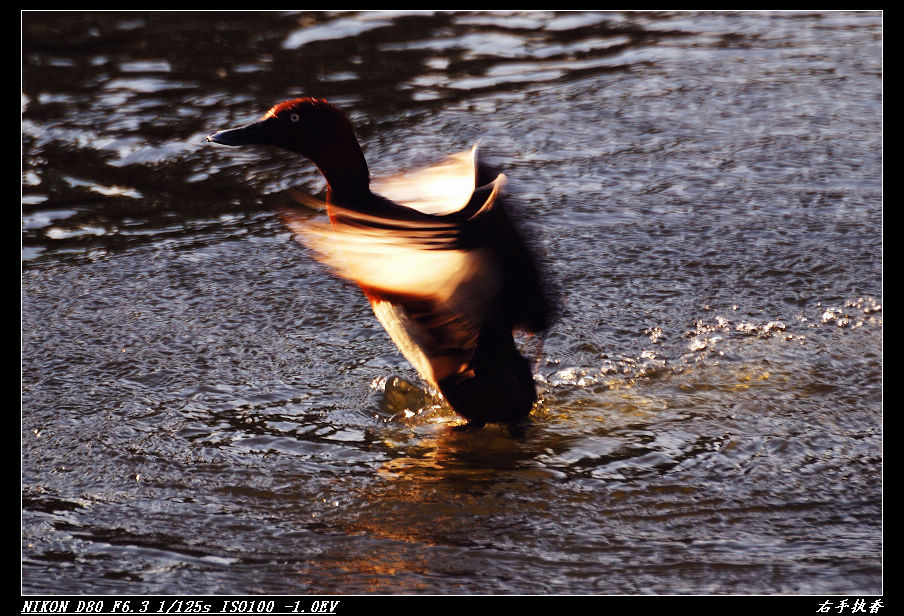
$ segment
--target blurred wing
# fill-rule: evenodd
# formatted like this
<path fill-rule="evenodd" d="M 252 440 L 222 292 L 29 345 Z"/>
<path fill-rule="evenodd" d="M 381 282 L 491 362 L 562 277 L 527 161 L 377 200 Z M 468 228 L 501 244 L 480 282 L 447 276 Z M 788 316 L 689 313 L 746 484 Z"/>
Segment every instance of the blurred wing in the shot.
<path fill-rule="evenodd" d="M 452 155 L 441 163 L 422 169 L 373 180 L 371 186 L 374 191 L 393 201 L 426 214 L 441 215 L 460 211 L 470 200 L 477 186 L 477 143 L 470 150 Z"/>
<path fill-rule="evenodd" d="M 284 220 L 300 242 L 314 250 L 318 257 L 338 275 L 358 283 L 369 297 L 376 315 L 401 351 L 427 381 L 435 385 L 441 379 L 464 369 L 474 352 L 481 329 L 496 300 L 500 285 L 500 273 L 497 253 L 481 241 L 480 223 L 491 212 L 505 180 L 501 174 L 494 182 L 471 193 L 465 203 L 450 215 L 430 216 L 412 212 L 412 216 L 403 216 L 399 209 L 388 209 L 386 215 L 360 212 L 329 204 L 332 225 L 290 212 L 284 214 Z"/>
<path fill-rule="evenodd" d="M 435 298 L 445 301 L 449 299 L 461 284 L 478 276 L 485 263 L 481 251 L 456 248 L 457 234 L 451 229 L 410 228 L 406 229 L 352 226 L 347 224 L 338 224 L 333 227 L 304 218 L 301 225 L 288 218 L 287 224 L 301 242 L 316 252 L 319 260 L 329 266 L 339 276 L 355 281 L 371 295 L 395 300 Z"/>

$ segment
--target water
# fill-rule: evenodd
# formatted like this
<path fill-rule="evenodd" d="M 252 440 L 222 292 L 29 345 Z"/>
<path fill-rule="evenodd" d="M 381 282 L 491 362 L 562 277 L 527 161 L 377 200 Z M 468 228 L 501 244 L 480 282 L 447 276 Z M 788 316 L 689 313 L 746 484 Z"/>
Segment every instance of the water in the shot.
<path fill-rule="evenodd" d="M 25 12 L 22 17 L 22 589 L 23 593 L 244 594 L 875 594 L 882 593 L 882 13 L 75 13 Z M 295 243 L 274 212 L 294 186 L 315 194 L 324 184 L 310 163 L 273 151 L 216 147 L 203 141 L 207 133 L 253 120 L 275 102 L 301 95 L 324 96 L 349 112 L 375 176 L 393 174 L 481 143 L 502 163 L 550 277 L 563 294 L 562 315 L 544 342 L 536 371 L 542 398 L 526 434 L 516 438 L 496 426 L 465 435 L 450 429 L 459 420 L 424 389 L 351 284 L 333 278 Z"/>

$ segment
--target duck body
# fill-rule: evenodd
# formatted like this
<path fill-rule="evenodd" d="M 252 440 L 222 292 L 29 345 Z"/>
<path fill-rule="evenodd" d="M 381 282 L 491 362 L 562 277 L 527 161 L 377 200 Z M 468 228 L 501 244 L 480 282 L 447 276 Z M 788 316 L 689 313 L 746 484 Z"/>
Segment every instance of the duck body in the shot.
<path fill-rule="evenodd" d="M 518 423 L 528 416 L 538 397 L 529 363 L 518 350 L 512 332 L 541 333 L 551 325 L 551 302 L 541 282 L 535 260 L 507 209 L 502 191 L 506 176 L 493 174 L 478 161 L 476 147 L 418 175 L 407 175 L 377 186 L 391 191 L 401 184 L 413 198 L 402 204 L 371 190 L 369 170 L 349 120 L 336 107 L 321 99 L 301 98 L 277 104 L 257 122 L 207 136 L 211 142 L 232 146 L 272 145 L 301 154 L 316 164 L 327 180 L 326 208 L 330 225 L 313 224 L 308 217 L 287 214 L 283 219 L 299 238 L 339 275 L 354 281 L 361 287 L 375 314 L 402 353 L 426 381 L 441 393 L 450 406 L 474 427 L 490 422 Z M 441 192 L 458 195 L 426 205 L 426 185 L 442 173 Z"/>

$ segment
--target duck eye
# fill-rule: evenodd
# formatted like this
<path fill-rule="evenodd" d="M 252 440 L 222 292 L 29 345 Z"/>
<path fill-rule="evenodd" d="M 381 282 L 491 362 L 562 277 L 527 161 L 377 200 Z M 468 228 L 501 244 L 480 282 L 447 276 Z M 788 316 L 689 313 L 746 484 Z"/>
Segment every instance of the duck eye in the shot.
<path fill-rule="evenodd" d="M 290 120 L 294 123 L 299 121 L 299 115 L 296 113 L 292 113 L 289 117 Z"/>

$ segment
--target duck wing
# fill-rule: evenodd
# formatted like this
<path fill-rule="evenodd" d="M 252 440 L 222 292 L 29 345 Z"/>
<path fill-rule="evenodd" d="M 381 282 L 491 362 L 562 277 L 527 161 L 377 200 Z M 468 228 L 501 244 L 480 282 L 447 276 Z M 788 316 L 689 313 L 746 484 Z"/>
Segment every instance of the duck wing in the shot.
<path fill-rule="evenodd" d="M 372 190 L 394 202 L 426 214 L 443 215 L 458 213 L 471 201 L 473 193 L 478 187 L 489 183 L 494 178 L 478 178 L 478 143 L 469 150 L 453 154 L 437 164 L 423 168 L 374 179 L 371 183 Z"/>
<path fill-rule="evenodd" d="M 502 192 L 506 179 L 503 173 L 479 188 L 476 147 L 426 170 L 375 184 L 404 202 L 396 203 L 380 197 L 359 207 L 328 203 L 329 223 L 288 211 L 282 218 L 297 238 L 337 275 L 357 283 L 369 299 L 375 314 L 402 353 L 426 381 L 435 386 L 440 380 L 466 371 L 488 329 L 502 329 L 510 337 L 514 326 L 536 332 L 536 323 L 525 317 L 525 300 L 534 305 L 542 295 L 533 262 L 503 207 Z M 434 180 L 447 187 L 445 191 L 435 189 Z"/>
<path fill-rule="evenodd" d="M 425 380 L 434 386 L 442 379 L 465 370 L 477 347 L 481 330 L 498 305 L 502 274 L 495 251 L 480 240 L 481 221 L 491 210 L 505 176 L 500 176 L 494 183 L 475 193 L 477 202 L 470 217 L 456 219 L 416 216 L 409 218 L 360 212 L 330 205 L 331 224 L 290 213 L 284 214 L 283 219 L 302 244 L 313 250 L 319 260 L 329 266 L 336 275 L 356 282 L 368 297 L 376 315 L 400 350 Z"/>

